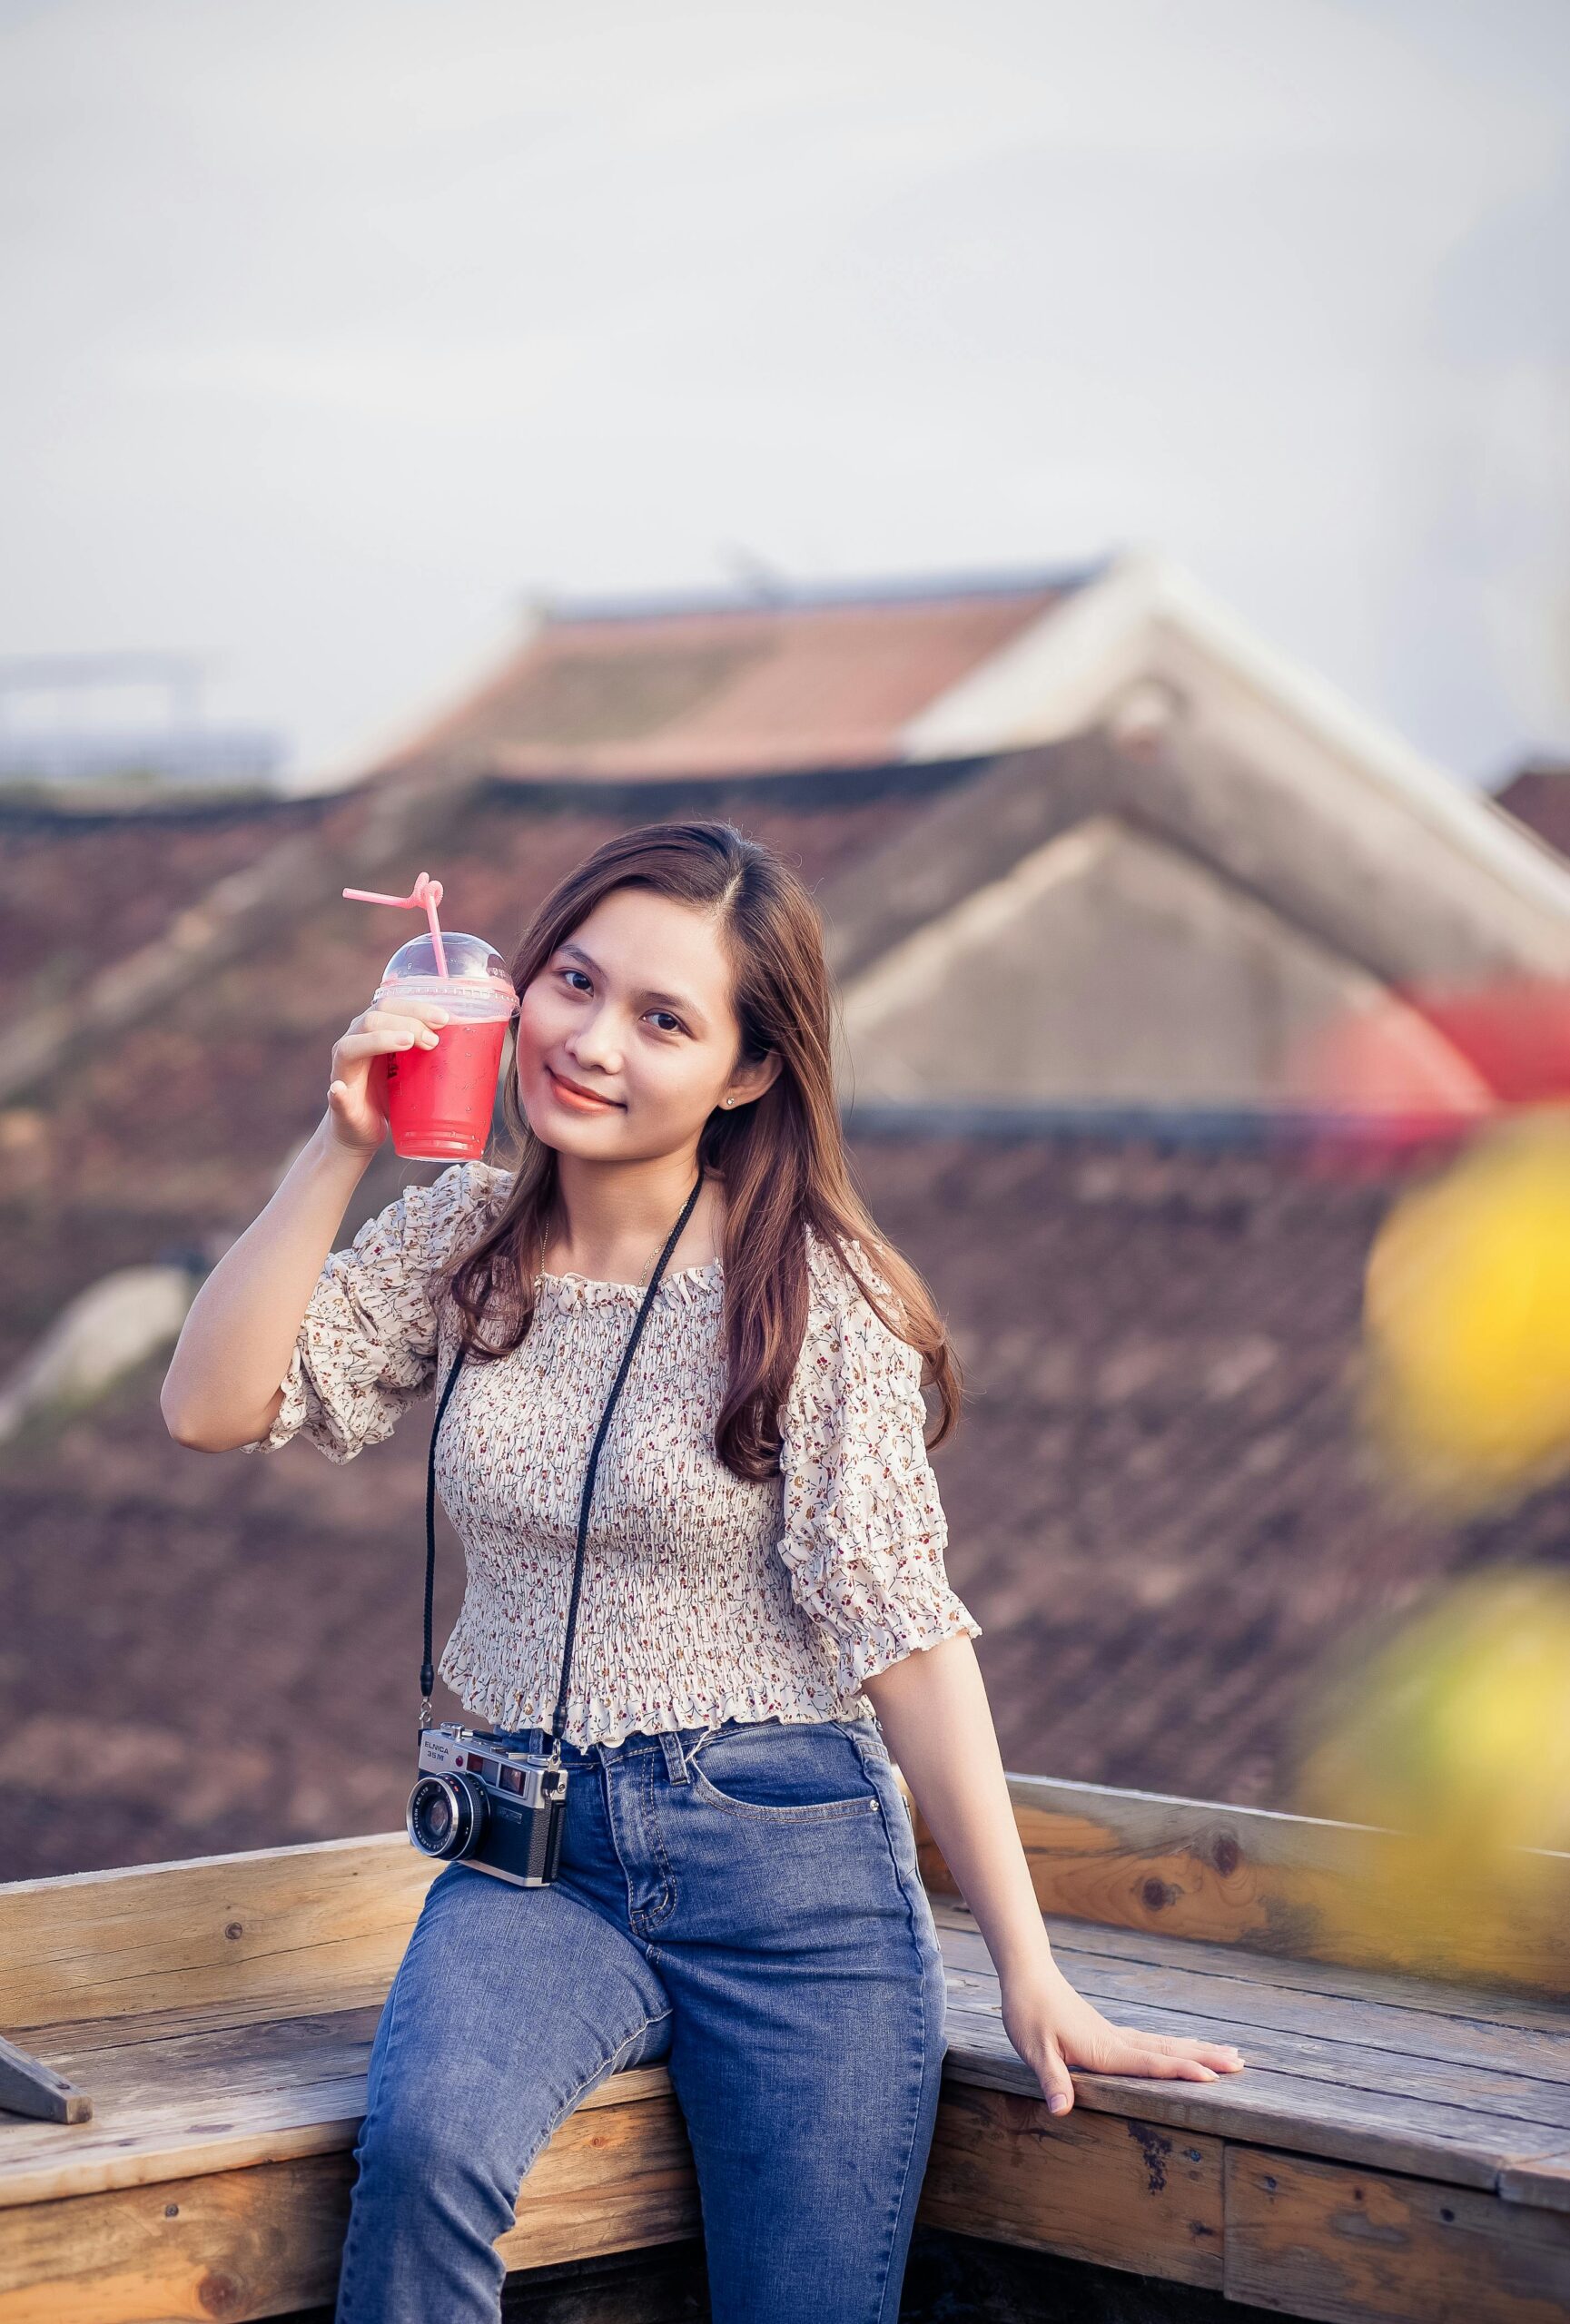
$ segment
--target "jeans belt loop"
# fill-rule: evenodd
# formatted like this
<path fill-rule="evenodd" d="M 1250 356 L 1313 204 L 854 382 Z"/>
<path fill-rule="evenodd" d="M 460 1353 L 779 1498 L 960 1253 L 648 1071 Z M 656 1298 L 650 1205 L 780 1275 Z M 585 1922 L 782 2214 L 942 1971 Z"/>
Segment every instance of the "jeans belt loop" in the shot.
<path fill-rule="evenodd" d="M 664 1755 L 668 1779 L 674 1784 L 687 1784 L 690 1779 L 678 1733 L 672 1731 L 661 1731 L 659 1738 Z"/>

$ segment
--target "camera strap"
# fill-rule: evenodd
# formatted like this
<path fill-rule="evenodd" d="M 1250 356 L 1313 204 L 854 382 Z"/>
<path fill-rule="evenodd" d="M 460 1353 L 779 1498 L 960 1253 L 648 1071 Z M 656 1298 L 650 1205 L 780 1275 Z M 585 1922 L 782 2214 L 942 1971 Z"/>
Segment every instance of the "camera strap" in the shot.
<path fill-rule="evenodd" d="M 703 1181 L 702 1169 L 656 1262 L 604 1408 L 589 1453 L 579 1505 L 573 1575 L 566 1625 L 558 1696 L 548 1728 L 552 1760 L 559 1761 L 560 1745 L 566 1724 L 572 1657 L 579 1605 L 591 1502 L 601 1451 L 654 1298 L 672 1253 L 693 1212 Z M 433 1685 L 433 1600 L 436 1550 L 435 1522 L 437 1445 L 441 1424 L 465 1359 L 466 1348 L 461 1340 L 445 1378 L 433 1422 L 427 1467 L 426 1512 L 426 1556 L 420 1725 L 422 1729 L 430 1725 Z"/>

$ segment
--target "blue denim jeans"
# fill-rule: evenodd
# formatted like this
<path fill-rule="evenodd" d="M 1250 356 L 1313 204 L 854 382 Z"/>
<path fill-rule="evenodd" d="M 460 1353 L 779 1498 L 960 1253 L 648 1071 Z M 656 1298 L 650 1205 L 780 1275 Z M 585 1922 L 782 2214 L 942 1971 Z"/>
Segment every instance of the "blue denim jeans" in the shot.
<path fill-rule="evenodd" d="M 696 2159 L 715 2324 L 894 2324 L 935 2116 L 944 2043 L 943 1965 L 907 1816 L 876 1724 L 867 1720 L 732 1723 L 563 1751 L 570 1774 L 561 1875 L 551 1886 L 524 1890 L 457 1863 L 434 1880 L 385 2006 L 374 2044 L 337 2315 L 343 2324 L 495 2324 L 505 2270 L 492 2246 L 512 2222 L 518 2181 L 576 2102 L 618 2067 L 667 2061 Z"/>

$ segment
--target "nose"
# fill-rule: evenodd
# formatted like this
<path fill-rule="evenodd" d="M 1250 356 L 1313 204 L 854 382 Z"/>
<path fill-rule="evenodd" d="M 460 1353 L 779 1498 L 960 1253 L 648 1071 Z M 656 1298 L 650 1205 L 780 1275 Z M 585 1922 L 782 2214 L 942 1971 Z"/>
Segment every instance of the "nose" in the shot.
<path fill-rule="evenodd" d="M 594 1068 L 610 1076 L 620 1071 L 623 1061 L 620 1037 L 612 1009 L 603 1004 L 581 1019 L 565 1045 L 574 1062 L 585 1068 Z"/>

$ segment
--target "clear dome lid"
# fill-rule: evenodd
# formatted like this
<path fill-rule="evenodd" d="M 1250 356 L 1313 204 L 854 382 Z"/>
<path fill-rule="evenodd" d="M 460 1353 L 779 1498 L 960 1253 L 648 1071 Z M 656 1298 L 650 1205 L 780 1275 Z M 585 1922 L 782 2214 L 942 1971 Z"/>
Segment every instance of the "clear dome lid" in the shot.
<path fill-rule="evenodd" d="M 400 998 L 436 1002 L 454 1015 L 469 1019 L 511 1018 L 518 1007 L 517 996 L 505 960 L 488 940 L 462 932 L 443 931 L 440 940 L 447 974 L 441 974 L 432 937 L 428 931 L 400 947 L 387 964 L 376 997 L 379 1000 Z"/>

